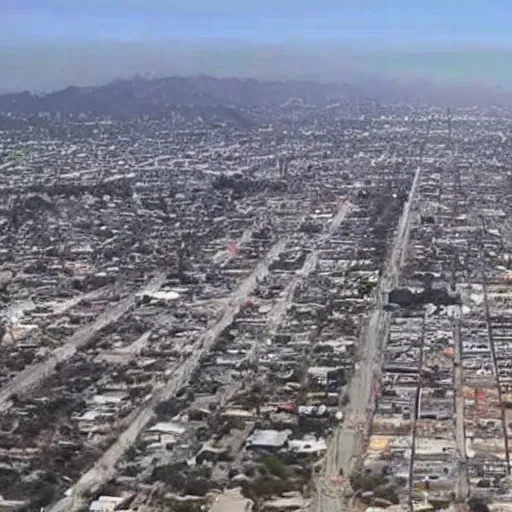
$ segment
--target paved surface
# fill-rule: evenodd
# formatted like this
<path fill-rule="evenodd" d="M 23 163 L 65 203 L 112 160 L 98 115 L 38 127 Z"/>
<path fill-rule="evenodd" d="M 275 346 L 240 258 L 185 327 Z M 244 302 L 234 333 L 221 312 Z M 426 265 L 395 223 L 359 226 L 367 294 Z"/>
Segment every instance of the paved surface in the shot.
<path fill-rule="evenodd" d="M 140 434 L 153 418 L 155 406 L 174 396 L 181 387 L 189 382 L 190 378 L 200 363 L 201 357 L 210 350 L 224 329 L 231 324 L 240 307 L 257 285 L 258 281 L 268 274 L 270 265 L 285 248 L 288 240 L 284 239 L 275 244 L 254 270 L 230 296 L 221 319 L 196 341 L 194 354 L 177 368 L 171 381 L 146 404 L 131 414 L 129 418 L 129 426 L 88 472 L 84 474 L 74 486 L 71 496 L 63 498 L 48 509 L 49 512 L 71 512 L 79 509 L 85 504 L 84 496 L 97 490 L 115 474 L 115 466 L 129 447 L 133 445 Z M 270 314 L 269 329 L 274 330 L 279 326 L 293 298 L 295 289 L 302 279 L 308 276 L 316 266 L 319 250 L 314 250 L 307 257 L 300 272 L 292 280 L 285 290 L 283 298 L 276 303 Z M 339 210 L 332 221 L 326 234 L 319 237 L 316 245 L 319 246 L 333 234 L 343 221 L 350 210 L 351 204 L 347 201 Z M 254 360 L 257 356 L 257 342 L 248 356 Z M 223 399 L 227 401 L 236 389 L 230 388 Z"/>
<path fill-rule="evenodd" d="M 410 230 L 411 212 L 415 199 L 422 168 L 418 167 L 415 172 L 408 199 L 404 206 L 389 259 L 374 297 L 375 307 L 370 316 L 360 341 L 360 359 L 349 388 L 350 401 L 345 413 L 345 421 L 337 429 L 329 444 L 322 476 L 316 482 L 317 491 L 312 502 L 312 510 L 319 512 L 339 512 L 348 508 L 344 498 L 348 477 L 359 457 L 373 416 L 374 394 L 380 371 L 382 354 L 390 322 L 390 314 L 382 308 L 387 302 L 387 292 L 399 284 L 400 271 L 406 256 Z M 345 476 L 344 484 L 332 480 L 340 474 L 340 468 Z"/>
<path fill-rule="evenodd" d="M 28 394 L 40 385 L 42 381 L 54 373 L 57 365 L 68 360 L 81 348 L 92 342 L 101 331 L 118 320 L 135 305 L 137 293 L 133 293 L 114 307 L 99 315 L 96 321 L 79 329 L 69 338 L 65 344 L 55 349 L 45 361 L 29 366 L 21 372 L 9 383 L 0 390 L 0 411 L 6 411 L 10 406 L 12 395 L 24 395 Z M 157 274 L 140 292 L 153 291 L 161 286 L 165 280 L 165 274 Z"/>
<path fill-rule="evenodd" d="M 272 335 L 278 329 L 286 313 L 288 308 L 292 303 L 296 288 L 303 280 L 307 278 L 316 267 L 318 260 L 318 256 L 319 250 L 322 246 L 336 231 L 340 226 L 352 208 L 352 204 L 347 200 L 339 209 L 332 221 L 327 231 L 316 239 L 313 250 L 308 254 L 301 269 L 286 287 L 282 296 L 279 300 L 269 316 L 268 326 Z"/>
<path fill-rule="evenodd" d="M 76 306 L 85 301 L 93 301 L 102 297 L 107 293 L 110 288 L 111 287 L 107 286 L 94 291 L 65 300 L 65 301 L 56 303 L 53 309 L 54 315 L 61 315 L 65 313 L 69 310 Z"/>
<path fill-rule="evenodd" d="M 412 185 L 409 194 L 407 202 L 405 203 L 403 213 L 400 220 L 398 231 L 393 250 L 390 266 L 391 277 L 394 281 L 391 286 L 396 286 L 398 283 L 399 272 L 404 263 L 406 253 L 406 249 L 408 244 L 410 231 L 410 221 L 412 204 L 414 204 L 422 168 L 418 166 L 415 172 Z"/>
<path fill-rule="evenodd" d="M 252 272 L 230 296 L 221 318 L 215 325 L 196 340 L 193 354 L 180 364 L 174 373 L 173 377 L 161 391 L 155 394 L 149 402 L 135 410 L 130 416 L 130 425 L 122 432 L 117 440 L 100 458 L 92 468 L 83 475 L 73 487 L 71 496 L 63 498 L 53 505 L 47 508 L 47 512 L 72 512 L 81 510 L 86 502 L 85 496 L 98 491 L 105 483 L 115 475 L 115 469 L 116 465 L 129 447 L 133 446 L 139 435 L 154 417 L 154 409 L 158 404 L 167 400 L 176 395 L 179 389 L 188 383 L 193 373 L 199 365 L 203 355 L 210 351 L 220 335 L 232 322 L 247 297 L 256 287 L 259 280 L 264 278 L 268 274 L 271 263 L 277 258 L 284 249 L 288 240 L 284 239 L 277 242 L 270 250 Z"/>
<path fill-rule="evenodd" d="M 461 502 L 465 502 L 469 495 L 469 480 L 467 464 L 464 422 L 464 407 L 462 363 L 462 345 L 460 333 L 460 317 L 454 318 L 454 380 L 455 402 L 455 428 L 456 450 L 459 467 L 459 472 L 455 489 L 457 501 Z"/>
<path fill-rule="evenodd" d="M 221 268 L 224 268 L 232 259 L 236 257 L 236 254 L 230 253 L 229 248 L 225 249 L 217 252 L 212 259 L 214 263 L 220 264 Z M 252 238 L 253 234 L 253 229 L 246 229 L 242 234 L 239 240 L 233 240 L 238 246 L 240 248 L 250 242 Z"/>
<path fill-rule="evenodd" d="M 54 315 L 62 315 L 74 307 L 75 307 L 84 301 L 93 301 L 106 295 L 111 288 L 110 286 L 106 286 L 99 289 L 86 293 L 77 296 L 63 301 L 51 301 L 41 304 L 51 308 Z M 15 325 L 22 319 L 24 314 L 29 311 L 35 309 L 36 305 L 31 299 L 23 299 L 23 300 L 10 303 L 8 307 L 0 311 L 0 317 L 4 319 L 8 325 Z"/>

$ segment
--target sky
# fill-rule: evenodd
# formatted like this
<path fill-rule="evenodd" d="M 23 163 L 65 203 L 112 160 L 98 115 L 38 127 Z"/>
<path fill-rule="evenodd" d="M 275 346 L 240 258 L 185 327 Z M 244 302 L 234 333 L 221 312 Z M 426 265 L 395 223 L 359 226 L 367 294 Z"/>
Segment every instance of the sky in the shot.
<path fill-rule="evenodd" d="M 220 75 L 254 75 L 271 78 L 315 76 L 323 80 L 338 79 L 352 69 L 380 72 L 400 76 L 412 75 L 452 81 L 474 81 L 512 87 L 512 8 L 507 0 L 152 0 L 0 0 L 0 71 L 0 88 L 58 87 L 68 83 L 91 84 L 137 73 L 172 74 L 208 73 Z"/>

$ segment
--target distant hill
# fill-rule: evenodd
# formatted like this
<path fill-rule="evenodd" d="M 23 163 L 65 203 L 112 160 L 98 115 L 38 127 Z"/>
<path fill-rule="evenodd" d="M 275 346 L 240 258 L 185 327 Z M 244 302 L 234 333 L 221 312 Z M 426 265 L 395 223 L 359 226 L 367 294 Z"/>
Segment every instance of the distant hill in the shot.
<path fill-rule="evenodd" d="M 316 105 L 355 95 L 357 91 L 347 86 L 322 84 L 310 82 L 279 82 L 232 79 L 219 79 L 205 76 L 183 78 L 179 77 L 152 79 L 135 78 L 130 80 L 116 81 L 103 86 L 83 88 L 71 87 L 42 96 L 35 95 L 25 92 L 0 95 L 0 112 L 9 112 L 32 115 L 42 112 L 60 112 L 64 115 L 85 113 L 97 116 L 128 117 L 163 112 L 179 107 L 228 108 L 241 108 L 271 106 L 278 106 L 287 102 L 293 97 L 300 98 L 303 102 Z"/>
<path fill-rule="evenodd" d="M 365 99 L 374 99 L 381 102 L 394 103 L 401 102 L 459 106 L 474 105 L 487 105 L 499 103 L 512 103 L 510 94 L 476 86 L 458 87 L 439 86 L 422 81 L 399 83 L 377 76 L 360 77 L 352 83 L 338 84 L 327 84 L 308 81 L 261 81 L 253 79 L 217 78 L 205 76 L 149 79 L 138 78 L 116 81 L 106 85 L 94 87 L 71 87 L 44 95 L 36 95 L 26 92 L 0 95 L 0 112 L 33 115 L 43 112 L 78 115 L 82 113 L 94 116 L 109 116 L 115 118 L 129 118 L 146 114 L 160 114 L 177 109 L 214 119 L 230 119 L 237 123 L 244 122 L 243 109 L 255 107 L 276 107 L 299 103 L 320 106 L 328 105 L 338 101 L 356 102 Z"/>

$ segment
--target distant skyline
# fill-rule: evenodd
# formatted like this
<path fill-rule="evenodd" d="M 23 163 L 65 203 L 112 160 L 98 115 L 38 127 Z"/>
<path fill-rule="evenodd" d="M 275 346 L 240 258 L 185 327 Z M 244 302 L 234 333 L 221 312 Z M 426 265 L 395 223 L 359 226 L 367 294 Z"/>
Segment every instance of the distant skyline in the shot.
<path fill-rule="evenodd" d="M 455 81 L 471 81 L 512 87 L 512 8 L 506 0 L 461 0 L 416 2 L 408 0 L 192 0 L 1 0 L 0 5 L 0 67 L 6 71 L 0 74 L 0 88 L 58 87 L 70 83 L 86 84 L 88 72 L 91 84 L 136 73 L 177 74 L 202 72 L 215 74 L 250 75 L 252 69 L 261 77 L 273 78 L 280 74 L 273 67 L 278 61 L 292 78 L 304 76 L 329 79 L 329 69 L 319 69 L 313 53 L 330 68 L 334 63 L 337 71 L 330 78 L 339 80 L 341 71 L 346 74 L 351 69 L 380 72 L 401 76 L 427 76 L 433 79 Z M 253 66 L 245 60 L 256 59 Z"/>

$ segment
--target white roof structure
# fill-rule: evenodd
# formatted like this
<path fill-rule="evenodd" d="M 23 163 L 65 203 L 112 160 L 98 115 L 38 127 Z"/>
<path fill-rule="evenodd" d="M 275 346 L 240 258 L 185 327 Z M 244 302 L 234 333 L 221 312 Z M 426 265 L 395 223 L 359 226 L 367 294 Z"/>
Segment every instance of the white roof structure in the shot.
<path fill-rule="evenodd" d="M 271 430 L 256 429 L 252 434 L 247 440 L 247 446 L 254 447 L 258 447 L 281 448 L 286 444 L 292 432 L 288 429 L 283 431 Z"/>

